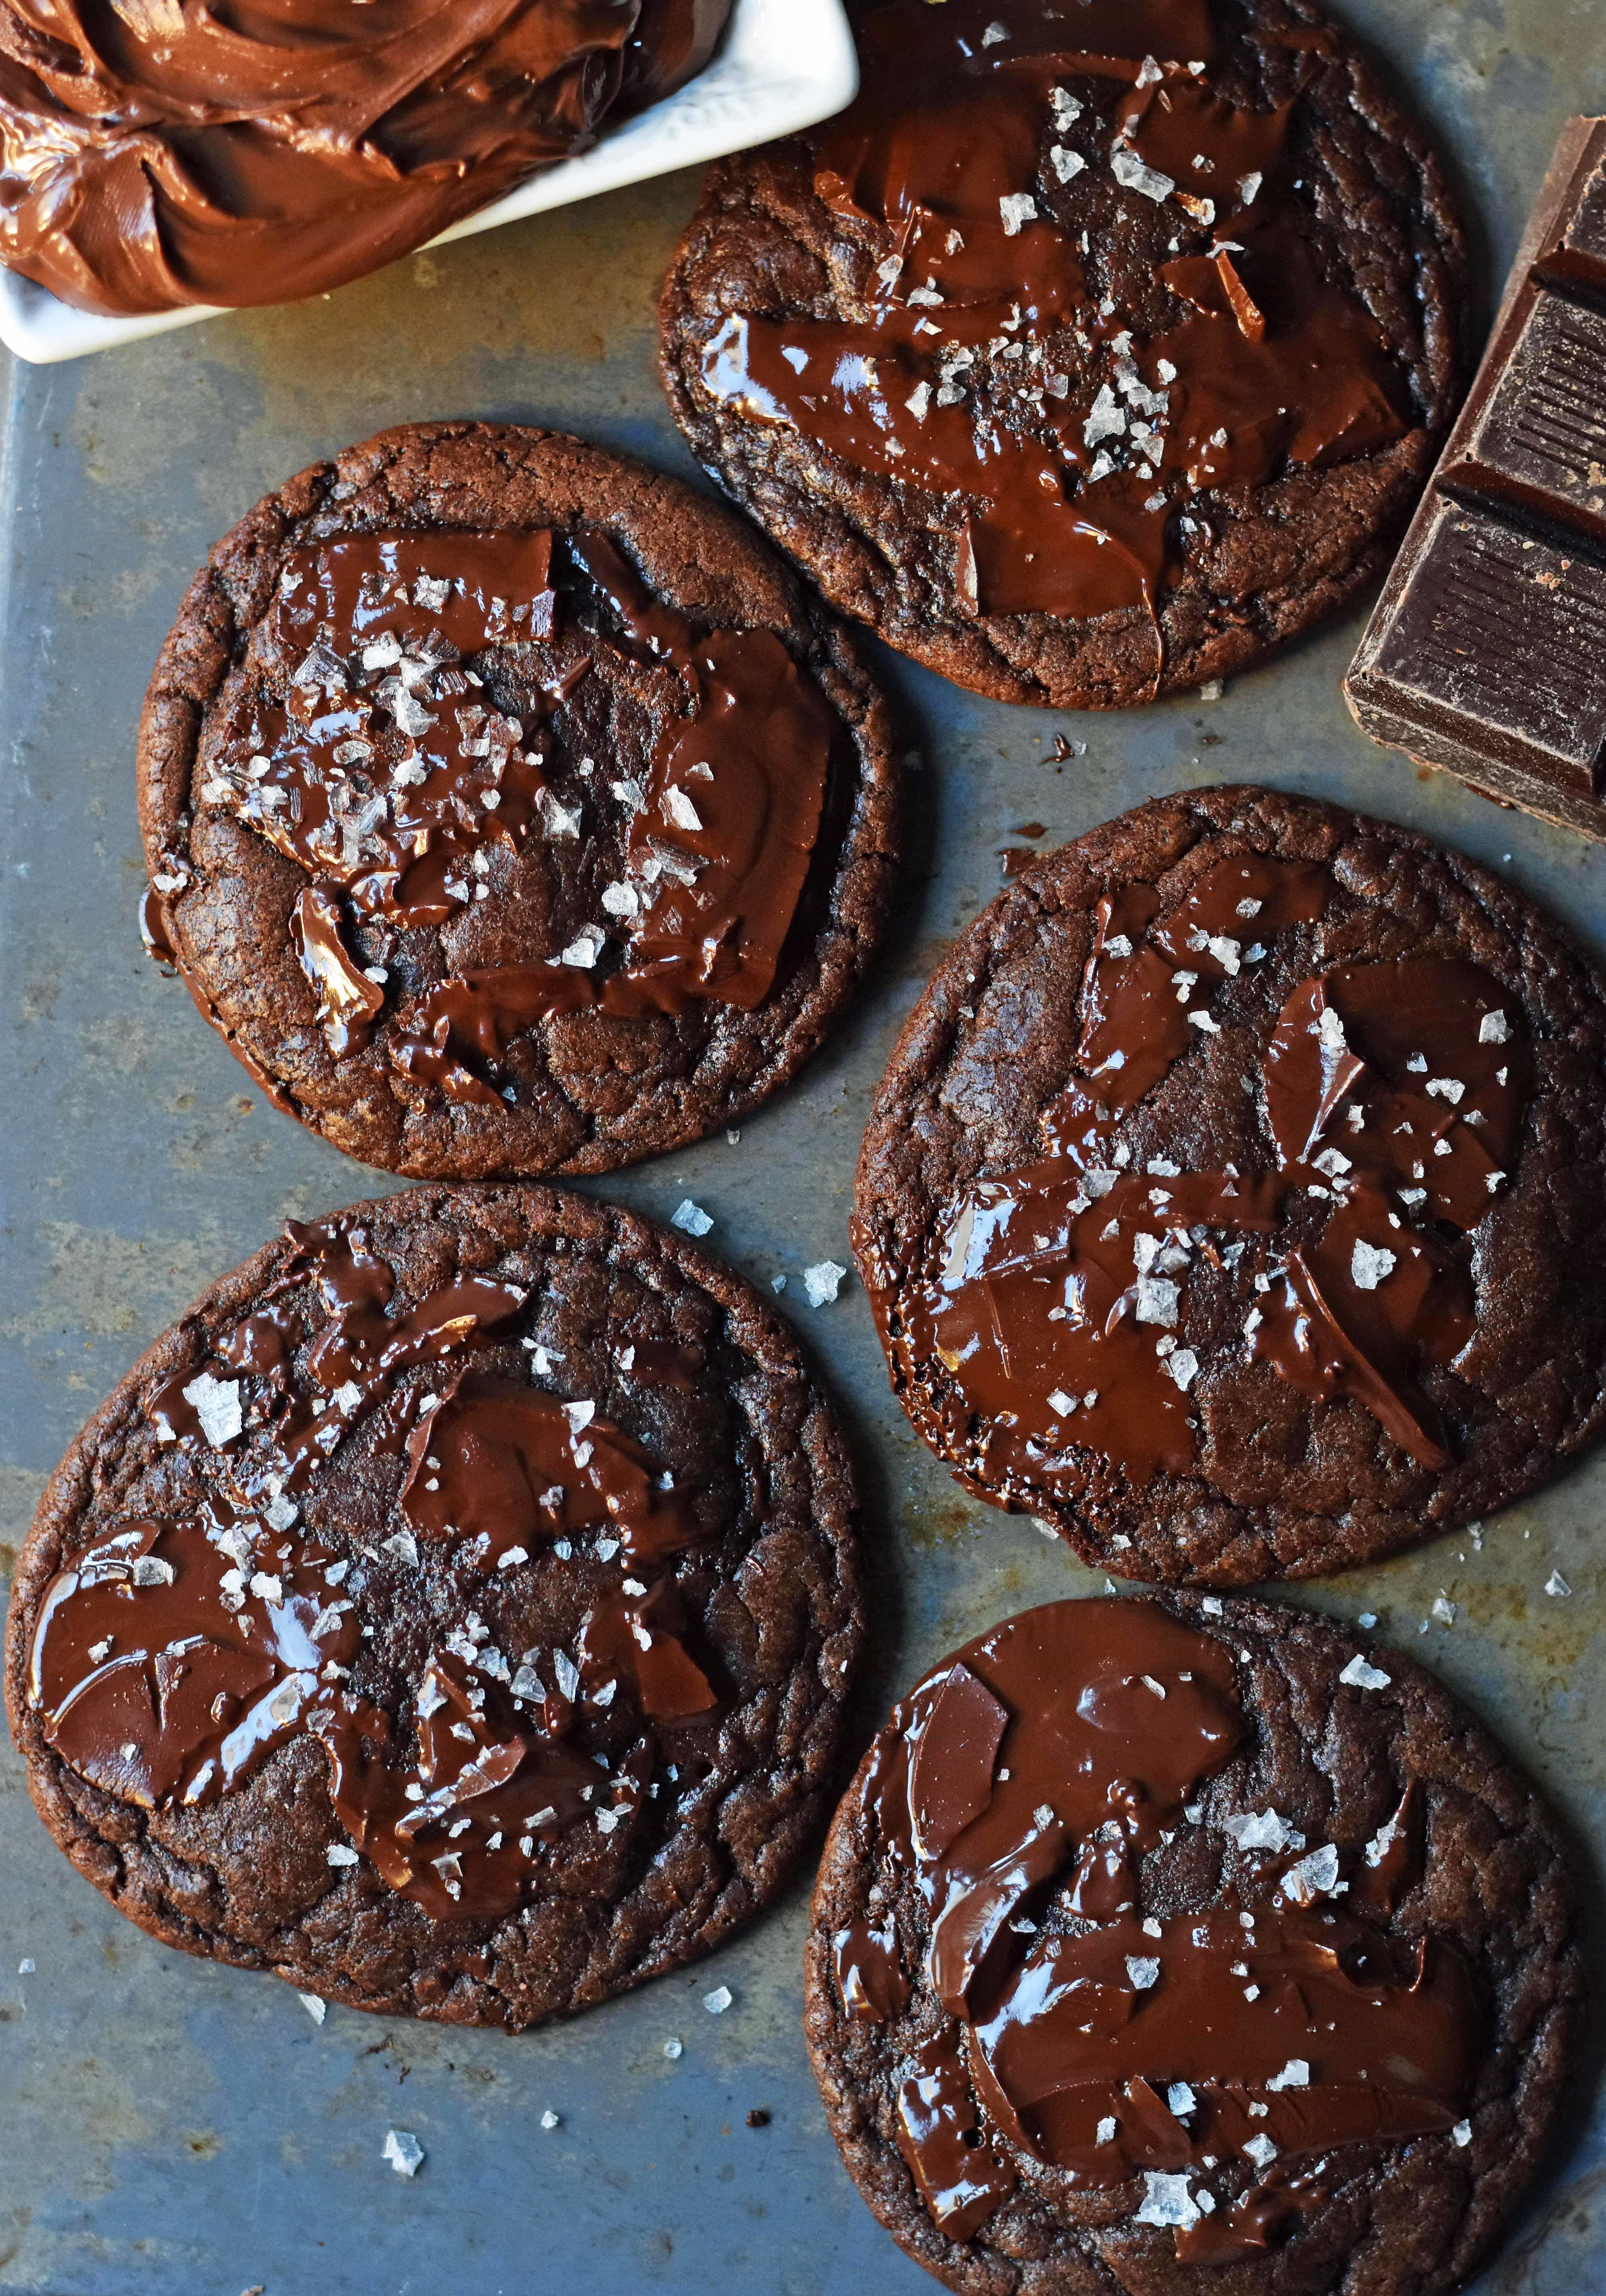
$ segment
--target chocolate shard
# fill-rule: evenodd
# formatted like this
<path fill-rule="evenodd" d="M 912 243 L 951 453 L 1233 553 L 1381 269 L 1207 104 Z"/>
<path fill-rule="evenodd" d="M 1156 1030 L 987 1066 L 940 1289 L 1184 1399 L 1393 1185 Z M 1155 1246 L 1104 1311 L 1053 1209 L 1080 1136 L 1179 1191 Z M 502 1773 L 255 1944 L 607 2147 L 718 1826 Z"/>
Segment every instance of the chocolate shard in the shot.
<path fill-rule="evenodd" d="M 1449 770 L 1485 794 L 1606 840 L 1606 119 L 1569 122 L 1513 271 L 1485 361 L 1345 683 L 1347 696 L 1362 730 L 1422 762 Z"/>

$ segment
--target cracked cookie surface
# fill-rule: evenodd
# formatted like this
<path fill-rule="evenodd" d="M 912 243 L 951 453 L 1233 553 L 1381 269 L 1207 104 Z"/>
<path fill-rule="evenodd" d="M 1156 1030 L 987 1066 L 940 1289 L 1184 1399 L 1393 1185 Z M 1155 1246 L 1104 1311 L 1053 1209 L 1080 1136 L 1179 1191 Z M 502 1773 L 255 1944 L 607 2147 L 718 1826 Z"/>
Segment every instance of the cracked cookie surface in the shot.
<path fill-rule="evenodd" d="M 1068 708 L 1119 708 L 1240 669 L 1344 605 L 1386 562 L 1446 430 L 1459 388 L 1465 250 L 1444 168 L 1371 62 L 1308 0 L 1190 0 L 1184 7 L 1077 10 L 1080 34 L 1035 0 L 1003 6 L 895 3 L 858 9 L 865 93 L 843 120 L 715 166 L 665 285 L 661 363 L 672 408 L 696 455 L 843 611 L 955 682 L 1001 699 Z M 1119 56 L 1064 53 L 1069 37 Z"/>
<path fill-rule="evenodd" d="M 806 1959 L 806 2038 L 829 2122 L 849 2173 L 881 2223 L 928 2272 L 967 2296 L 1171 2296 L 1218 2284 L 1258 2296 L 1442 2296 L 1485 2261 L 1547 2154 L 1581 2036 L 1585 1974 L 1573 1852 L 1551 1810 L 1509 1755 L 1429 1673 L 1387 1649 L 1361 1652 L 1346 1629 L 1289 1607 L 1170 1593 L 1152 1599 L 1057 1603 L 1006 1622 L 931 1670 L 877 1737 L 832 1824 L 815 1891 Z"/>
<path fill-rule="evenodd" d="M 147 939 L 181 969 L 199 1006 L 276 1103 L 354 1157 L 418 1178 L 601 1172 L 699 1139 L 762 1103 L 812 1054 L 867 975 L 896 881 L 898 791 L 889 716 L 847 637 L 748 527 L 677 482 L 574 439 L 523 427 L 453 422 L 398 428 L 308 470 L 257 506 L 210 554 L 161 652 L 142 716 L 137 788 L 148 869 Z"/>
<path fill-rule="evenodd" d="M 1091 832 L 1024 872 L 959 940 L 910 1017 L 874 1103 L 859 1165 L 853 1238 L 898 1395 L 917 1430 L 977 1496 L 1050 1523 L 1089 1562 L 1126 1577 L 1225 1585 L 1353 1568 L 1488 1513 L 1545 1482 L 1606 1425 L 1605 996 L 1599 977 L 1539 909 L 1486 871 L 1410 831 L 1271 790 L 1223 787 L 1157 800 Z"/>
<path fill-rule="evenodd" d="M 161 1940 L 374 2011 L 517 2028 L 583 2007 L 703 1954 L 770 1902 L 825 1816 L 862 1627 L 850 1468 L 833 1420 L 782 1324 L 742 1282 L 680 1238 L 605 1207 L 532 1187 L 429 1188 L 358 1208 L 270 1245 L 217 1284 L 141 1361 L 78 1437 L 46 1490 L 17 1567 L 7 1631 L 7 1708 L 40 1816 L 72 1862 L 121 1912 Z"/>

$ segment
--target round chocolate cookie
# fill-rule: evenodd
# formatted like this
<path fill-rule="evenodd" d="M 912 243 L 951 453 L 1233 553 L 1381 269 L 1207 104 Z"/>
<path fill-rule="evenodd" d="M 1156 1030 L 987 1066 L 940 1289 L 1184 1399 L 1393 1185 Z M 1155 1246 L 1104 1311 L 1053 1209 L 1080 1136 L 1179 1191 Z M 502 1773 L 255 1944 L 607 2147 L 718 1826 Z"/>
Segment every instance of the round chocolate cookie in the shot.
<path fill-rule="evenodd" d="M 1553 2134 L 1581 2015 L 1584 1964 L 1568 1844 L 1536 1789 L 1433 1677 L 1389 1652 L 1369 1657 L 1326 1621 L 1256 1603 L 1176 1595 L 1062 1603 L 1018 1615 L 942 1663 L 893 1711 L 836 1816 L 817 1884 L 807 1955 L 807 2040 L 835 2136 L 860 2192 L 902 2246 L 951 2287 L 985 2296 L 1173 2296 L 1227 2287 L 1242 2296 L 1435 2296 L 1466 2279 L 1507 2223 Z"/>
<path fill-rule="evenodd" d="M 715 167 L 664 289 L 662 357 L 671 405 L 698 457 L 814 578 L 830 602 L 956 682 L 1001 699 L 1078 709 L 1127 706 L 1241 668 L 1338 608 L 1385 566 L 1455 409 L 1464 247 L 1442 166 L 1369 62 L 1305 0 L 869 0 L 857 10 L 863 93 L 836 121 Z"/>
<path fill-rule="evenodd" d="M 210 554 L 162 650 L 141 721 L 138 794 L 148 866 L 147 942 L 181 969 L 198 1004 L 275 1101 L 354 1156 L 423 1178 L 600 1171 L 693 1142 L 763 1102 L 819 1045 L 869 965 L 894 882 L 898 800 L 888 713 L 845 636 L 748 526 L 669 479 L 570 439 L 527 429 L 457 422 L 395 429 L 302 473 L 251 512 Z"/>
<path fill-rule="evenodd" d="M 770 1902 L 826 1814 L 862 1628 L 850 1466 L 832 1418 L 783 1326 L 744 1283 L 677 1236 L 593 1201 L 515 1188 L 417 1191 L 297 1226 L 218 1283 L 149 1351 L 76 1440 L 45 1492 L 16 1570 L 5 1646 L 7 1710 L 35 1802 L 58 1844 L 119 1910 L 158 1939 L 366 2010 L 518 2029 L 595 2003 L 708 1951 Z"/>
<path fill-rule="evenodd" d="M 1225 1585 L 1333 1570 L 1380 1557 L 1498 1507 L 1542 1483 L 1606 1424 L 1606 988 L 1541 912 L 1484 870 L 1405 830 L 1268 790 L 1224 787 L 1157 800 L 1074 841 L 1021 874 L 959 941 L 908 1021 L 875 1102 L 860 1162 L 853 1240 L 899 1397 L 917 1429 L 980 1497 L 1042 1517 L 1089 1562 L 1125 1576 Z"/>

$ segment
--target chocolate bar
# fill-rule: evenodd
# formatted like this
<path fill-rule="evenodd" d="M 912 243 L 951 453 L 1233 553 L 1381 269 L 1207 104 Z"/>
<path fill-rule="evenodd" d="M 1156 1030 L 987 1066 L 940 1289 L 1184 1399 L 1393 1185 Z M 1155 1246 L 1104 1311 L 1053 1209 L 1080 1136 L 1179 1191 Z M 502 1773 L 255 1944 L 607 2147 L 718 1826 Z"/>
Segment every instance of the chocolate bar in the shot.
<path fill-rule="evenodd" d="M 1568 124 L 1506 291 L 1487 354 L 1345 682 L 1355 720 L 1372 738 L 1455 775 L 1480 792 L 1606 841 L 1606 119 L 1577 119 Z"/>

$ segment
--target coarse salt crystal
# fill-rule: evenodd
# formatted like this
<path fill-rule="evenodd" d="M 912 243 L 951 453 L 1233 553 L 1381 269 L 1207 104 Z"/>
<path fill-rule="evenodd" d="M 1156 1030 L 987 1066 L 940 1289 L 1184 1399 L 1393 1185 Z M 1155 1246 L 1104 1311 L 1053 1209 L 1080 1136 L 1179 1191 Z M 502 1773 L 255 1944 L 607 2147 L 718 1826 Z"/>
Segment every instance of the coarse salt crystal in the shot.
<path fill-rule="evenodd" d="M 410 2178 L 416 2176 L 425 2157 L 424 2151 L 413 2133 L 392 2128 L 387 2132 L 381 2155 L 399 2175 Z"/>
<path fill-rule="evenodd" d="M 711 1232 L 714 1224 L 712 1218 L 689 1197 L 682 1201 L 671 1217 L 671 1226 L 695 1237 L 702 1237 Z"/>
<path fill-rule="evenodd" d="M 1357 1653 L 1340 1673 L 1339 1680 L 1347 1685 L 1365 1689 L 1380 1689 L 1388 1685 L 1393 1678 L 1388 1674 L 1369 1663 L 1363 1656 Z"/>
<path fill-rule="evenodd" d="M 846 1267 L 828 1259 L 803 1270 L 803 1283 L 810 1304 L 816 1308 L 836 1301 L 843 1281 L 849 1272 Z"/>
<path fill-rule="evenodd" d="M 1387 1248 L 1374 1247 L 1363 1238 L 1356 1238 L 1352 1253 L 1351 1277 L 1357 1289 L 1371 1292 L 1395 1269 L 1397 1256 Z"/>
<path fill-rule="evenodd" d="M 325 2022 L 327 2008 L 326 2002 L 315 1995 L 299 1991 L 297 1997 L 316 2024 L 321 2027 Z"/>
<path fill-rule="evenodd" d="M 195 1410 L 207 1441 L 212 1447 L 221 1448 L 243 1432 L 243 1405 L 238 1382 L 221 1381 L 204 1371 L 182 1390 L 184 1397 Z"/>
<path fill-rule="evenodd" d="M 731 2006 L 734 1997 L 729 1987 L 722 1984 L 703 1997 L 703 2006 L 711 2014 L 722 2013 Z"/>
<path fill-rule="evenodd" d="M 1198 2222 L 1202 2211 L 1190 2192 L 1188 2174 L 1176 2175 L 1145 2169 L 1146 2196 L 1132 2219 L 1138 2223 L 1187 2230 Z"/>

